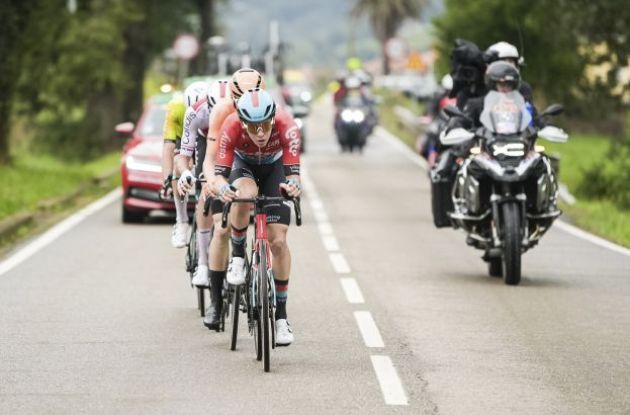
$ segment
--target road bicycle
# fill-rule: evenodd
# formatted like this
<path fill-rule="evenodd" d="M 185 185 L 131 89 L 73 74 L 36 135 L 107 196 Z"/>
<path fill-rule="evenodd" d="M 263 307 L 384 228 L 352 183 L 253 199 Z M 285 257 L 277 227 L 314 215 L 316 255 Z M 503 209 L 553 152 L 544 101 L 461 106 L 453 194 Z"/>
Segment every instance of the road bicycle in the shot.
<path fill-rule="evenodd" d="M 197 244 L 197 227 L 198 229 L 196 214 L 193 214 L 190 230 L 190 234 L 186 248 L 185 263 L 185 268 L 189 275 L 191 282 L 191 287 L 196 289 L 197 299 L 197 306 L 201 317 L 205 317 L 205 291 L 207 287 L 196 287 L 192 285 L 192 279 L 197 269 L 198 259 L 199 254 Z M 190 196 L 196 207 L 201 193 L 201 184 L 205 182 L 205 179 L 201 178 L 195 181 L 195 192 Z M 207 216 L 210 208 L 211 200 L 213 199 L 207 198 L 204 204 L 203 215 Z M 213 227 L 211 231 L 210 239 L 212 239 Z"/>
<path fill-rule="evenodd" d="M 271 197 L 262 195 L 255 198 L 237 198 L 225 204 L 223 211 L 222 222 L 223 228 L 227 226 L 228 216 L 232 203 L 253 203 L 255 207 L 254 235 L 250 253 L 245 259 L 246 278 L 245 284 L 233 287 L 230 313 L 232 317 L 232 335 L 230 349 L 235 351 L 238 334 L 238 323 L 240 311 L 246 313 L 249 333 L 253 335 L 257 361 L 263 361 L 264 372 L 270 372 L 270 355 L 271 349 L 275 348 L 275 319 L 276 297 L 275 286 L 272 268 L 272 259 L 270 245 L 267 236 L 267 215 L 265 209 L 265 204 L 270 203 L 292 201 L 297 225 L 301 227 L 302 219 L 299 198 L 277 197 Z"/>

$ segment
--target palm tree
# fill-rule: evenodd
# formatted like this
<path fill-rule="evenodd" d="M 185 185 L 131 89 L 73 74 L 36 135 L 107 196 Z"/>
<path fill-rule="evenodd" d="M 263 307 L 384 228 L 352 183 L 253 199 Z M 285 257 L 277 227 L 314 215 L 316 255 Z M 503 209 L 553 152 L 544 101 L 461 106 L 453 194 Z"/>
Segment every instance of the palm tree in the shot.
<path fill-rule="evenodd" d="M 396 34 L 405 19 L 419 17 L 424 1 L 422 0 L 354 0 L 356 1 L 351 11 L 351 15 L 356 18 L 367 15 L 375 35 L 381 44 L 382 57 L 383 61 L 383 74 L 389 74 L 389 62 L 385 52 L 385 42 Z"/>

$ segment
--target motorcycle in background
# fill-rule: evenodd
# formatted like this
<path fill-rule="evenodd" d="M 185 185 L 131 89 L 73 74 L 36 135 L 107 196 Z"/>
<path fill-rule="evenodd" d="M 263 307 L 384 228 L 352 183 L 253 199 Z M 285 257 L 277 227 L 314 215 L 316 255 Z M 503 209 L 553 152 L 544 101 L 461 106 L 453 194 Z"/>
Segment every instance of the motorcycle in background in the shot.
<path fill-rule="evenodd" d="M 489 275 L 503 278 L 507 285 L 518 285 L 521 278 L 521 255 L 536 245 L 562 211 L 557 207 L 558 187 L 556 175 L 549 158 L 544 154 L 544 147 L 535 143 L 538 137 L 554 142 L 564 143 L 569 138 L 564 131 L 554 126 L 537 127 L 527 109 L 523 97 L 516 91 L 505 93 L 491 91 L 486 95 L 480 119 L 482 126 L 473 133 L 460 127 L 440 136 L 441 144 L 448 146 L 465 146 L 469 154 L 457 171 L 451 192 L 452 210 L 449 214 L 453 228 L 462 228 L 467 234 L 467 244 L 484 251 L 483 259 L 488 263 Z M 539 122 L 562 112 L 562 107 L 554 103 L 537 117 Z M 456 107 L 446 106 L 445 111 L 449 116 L 468 117 Z"/>
<path fill-rule="evenodd" d="M 363 97 L 353 91 L 348 94 L 337 107 L 335 117 L 335 129 L 338 141 L 343 151 L 351 152 L 355 150 L 362 151 L 366 143 L 368 137 L 374 127 L 374 122 L 370 119 L 372 112 L 370 106 Z"/>

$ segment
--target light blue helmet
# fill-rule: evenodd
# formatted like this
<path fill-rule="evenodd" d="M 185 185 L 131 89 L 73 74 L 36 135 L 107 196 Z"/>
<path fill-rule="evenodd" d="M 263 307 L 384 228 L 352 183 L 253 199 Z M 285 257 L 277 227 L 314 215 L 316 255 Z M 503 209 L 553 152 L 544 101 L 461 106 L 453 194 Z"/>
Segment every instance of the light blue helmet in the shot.
<path fill-rule="evenodd" d="M 236 108 L 239 117 L 243 122 L 250 123 L 260 123 L 272 119 L 275 115 L 276 109 L 276 105 L 270 94 L 266 91 L 259 88 L 251 89 L 244 93 L 237 101 Z"/>

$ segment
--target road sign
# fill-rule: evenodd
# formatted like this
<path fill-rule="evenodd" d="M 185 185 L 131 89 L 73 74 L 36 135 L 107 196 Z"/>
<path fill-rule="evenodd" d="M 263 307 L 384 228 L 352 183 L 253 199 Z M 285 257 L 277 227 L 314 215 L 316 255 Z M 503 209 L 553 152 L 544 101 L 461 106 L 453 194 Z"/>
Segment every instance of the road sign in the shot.
<path fill-rule="evenodd" d="M 193 58 L 198 54 L 199 50 L 199 43 L 197 39 L 194 35 L 188 34 L 182 34 L 177 37 L 174 43 L 173 48 L 176 57 L 183 60 L 189 60 Z"/>
<path fill-rule="evenodd" d="M 385 52 L 389 59 L 396 60 L 404 59 L 408 54 L 408 48 L 406 43 L 402 38 L 392 37 L 386 41 L 385 46 Z"/>

